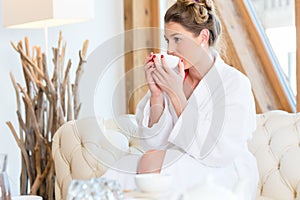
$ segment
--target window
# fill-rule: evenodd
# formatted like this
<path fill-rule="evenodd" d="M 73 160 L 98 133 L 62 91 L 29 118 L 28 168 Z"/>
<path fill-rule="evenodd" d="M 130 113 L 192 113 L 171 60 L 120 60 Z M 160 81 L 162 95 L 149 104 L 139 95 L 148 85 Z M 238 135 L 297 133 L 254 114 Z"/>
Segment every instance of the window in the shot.
<path fill-rule="evenodd" d="M 296 92 L 296 36 L 295 19 L 295 15 L 294 0 L 248 0 L 248 5 L 252 7 L 253 14 L 255 15 L 261 27 L 263 33 L 266 40 L 266 44 L 270 48 L 272 56 L 278 64 L 279 70 L 288 83 L 288 89 L 291 93 L 292 90 L 292 95 L 295 100 Z"/>

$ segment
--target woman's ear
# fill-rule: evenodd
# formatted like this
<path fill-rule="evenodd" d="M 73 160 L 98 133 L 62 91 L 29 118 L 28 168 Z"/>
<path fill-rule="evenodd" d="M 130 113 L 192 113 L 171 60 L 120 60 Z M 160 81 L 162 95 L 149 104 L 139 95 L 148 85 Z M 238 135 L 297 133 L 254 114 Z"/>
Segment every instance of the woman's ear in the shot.
<path fill-rule="evenodd" d="M 205 29 L 201 30 L 201 31 L 197 39 L 199 43 L 199 44 L 210 45 L 208 44 L 209 42 L 210 33 L 208 29 Z"/>

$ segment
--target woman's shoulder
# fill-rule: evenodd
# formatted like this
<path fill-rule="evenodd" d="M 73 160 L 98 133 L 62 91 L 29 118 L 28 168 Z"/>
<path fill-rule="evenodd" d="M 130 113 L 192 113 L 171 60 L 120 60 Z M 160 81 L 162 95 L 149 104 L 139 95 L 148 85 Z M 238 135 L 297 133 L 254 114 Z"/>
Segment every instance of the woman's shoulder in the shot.
<path fill-rule="evenodd" d="M 225 82 L 237 84 L 250 84 L 249 78 L 246 75 L 236 68 L 227 64 L 222 60 L 222 62 L 219 62 L 219 64 L 217 66 L 218 71 L 221 77 L 223 82 Z"/>
<path fill-rule="evenodd" d="M 226 94 L 238 93 L 241 94 L 247 93 L 248 94 L 252 90 L 250 81 L 248 77 L 240 71 L 237 69 L 223 62 L 223 63 L 216 66 L 220 77 L 221 77 L 223 87 L 222 87 L 225 91 Z"/>
<path fill-rule="evenodd" d="M 226 74 L 227 78 L 231 78 L 235 80 L 238 80 L 243 82 L 247 81 L 245 82 L 249 82 L 249 78 L 243 73 L 237 69 L 231 66 L 226 64 L 224 67 L 224 69 L 226 72 Z"/>
<path fill-rule="evenodd" d="M 223 80 L 224 81 L 230 81 L 249 82 L 249 81 L 248 77 L 236 68 L 227 64 L 216 51 L 212 51 L 215 56 L 215 67 L 216 67 L 218 72 Z"/>

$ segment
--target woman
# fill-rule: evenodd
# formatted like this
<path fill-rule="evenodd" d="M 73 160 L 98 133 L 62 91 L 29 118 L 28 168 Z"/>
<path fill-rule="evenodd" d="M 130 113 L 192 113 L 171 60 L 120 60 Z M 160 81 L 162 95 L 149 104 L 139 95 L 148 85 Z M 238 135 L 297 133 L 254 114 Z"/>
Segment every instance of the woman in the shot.
<path fill-rule="evenodd" d="M 138 105 L 136 114 L 139 127 L 139 133 L 143 140 L 143 146 L 147 151 L 140 160 L 137 173 L 152 173 L 173 174 L 176 181 L 175 188 L 180 189 L 185 189 L 202 182 L 204 178 L 209 174 L 217 184 L 229 189 L 233 189 L 239 180 L 246 180 L 248 184 L 244 194 L 251 199 L 255 197 L 258 180 L 258 174 L 255 157 L 248 150 L 247 143 L 256 126 L 255 119 L 255 105 L 249 80 L 239 71 L 224 63 L 214 48 L 221 33 L 221 24 L 216 14 L 211 0 L 179 0 L 169 8 L 165 15 L 165 38 L 168 44 L 168 54 L 176 56 L 180 58 L 177 71 L 172 70 L 166 66 L 165 56 L 159 58 L 151 53 L 146 59 L 144 68 L 149 88 L 148 92 Z"/>

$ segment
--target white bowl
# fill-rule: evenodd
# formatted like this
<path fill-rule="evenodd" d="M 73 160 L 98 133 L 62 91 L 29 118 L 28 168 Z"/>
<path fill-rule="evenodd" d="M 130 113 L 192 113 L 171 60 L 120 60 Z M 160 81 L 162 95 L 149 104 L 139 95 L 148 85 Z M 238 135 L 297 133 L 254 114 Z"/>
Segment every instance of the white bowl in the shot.
<path fill-rule="evenodd" d="M 154 54 L 156 55 L 158 59 L 157 60 L 160 65 L 161 63 L 161 55 L 164 55 L 164 57 L 166 61 L 168 67 L 173 69 L 177 67 L 179 62 L 179 57 L 166 54 L 167 53 L 164 53 L 160 54 Z"/>
<path fill-rule="evenodd" d="M 42 197 L 41 196 L 31 195 L 22 195 L 18 196 L 12 196 L 11 199 L 14 200 L 42 200 Z"/>
<path fill-rule="evenodd" d="M 154 173 L 149 173 L 147 174 L 139 174 L 135 176 L 135 182 L 139 190 L 140 190 L 143 192 L 165 192 L 169 190 L 171 186 L 172 181 L 172 177 L 169 175 L 165 175 Z"/>

